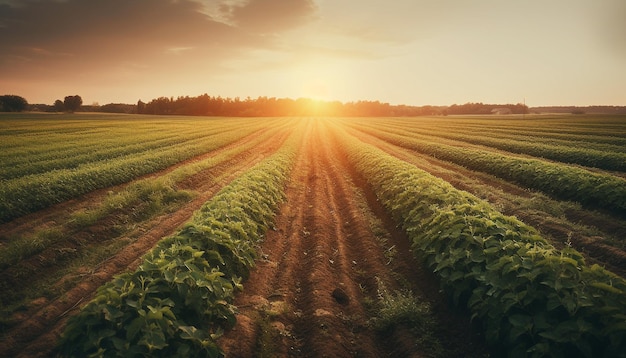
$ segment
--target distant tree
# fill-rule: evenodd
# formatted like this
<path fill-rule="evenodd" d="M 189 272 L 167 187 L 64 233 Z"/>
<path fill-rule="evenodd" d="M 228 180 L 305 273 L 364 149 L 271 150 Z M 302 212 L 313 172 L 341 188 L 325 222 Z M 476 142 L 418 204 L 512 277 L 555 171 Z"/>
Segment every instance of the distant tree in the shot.
<path fill-rule="evenodd" d="M 58 99 L 54 102 L 54 104 L 53 106 L 56 112 L 63 112 L 65 109 L 63 101 L 62 101 Z"/>
<path fill-rule="evenodd" d="M 138 99 L 137 106 L 136 110 L 138 114 L 143 114 L 145 111 L 146 105 L 143 101 L 139 100 Z"/>
<path fill-rule="evenodd" d="M 132 113 L 136 112 L 136 105 L 117 103 L 110 103 L 98 107 L 95 111 L 107 113 Z"/>
<path fill-rule="evenodd" d="M 83 102 L 81 97 L 79 95 L 76 95 L 72 96 L 66 96 L 63 103 L 64 105 L 65 110 L 72 113 L 79 109 Z"/>
<path fill-rule="evenodd" d="M 15 95 L 4 95 L 0 97 L 0 112 L 20 112 L 26 110 L 28 106 L 28 102 L 23 97 Z"/>

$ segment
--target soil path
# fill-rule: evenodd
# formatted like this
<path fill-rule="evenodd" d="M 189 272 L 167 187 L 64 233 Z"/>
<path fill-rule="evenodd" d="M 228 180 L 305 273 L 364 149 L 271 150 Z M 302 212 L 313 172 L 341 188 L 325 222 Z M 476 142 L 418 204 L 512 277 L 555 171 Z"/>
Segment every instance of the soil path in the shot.
<path fill-rule="evenodd" d="M 262 256 L 235 302 L 239 309 L 236 326 L 218 342 L 228 357 L 272 356 L 277 357 L 346 357 L 425 356 L 415 341 L 400 332 L 390 337 L 382 337 L 376 334 L 368 324 L 369 314 L 367 301 L 375 300 L 380 281 L 389 289 L 410 288 L 419 296 L 432 303 L 451 329 L 446 331 L 451 341 L 470 356 L 480 350 L 478 341 L 467 321 L 446 311 L 445 300 L 440 294 L 436 283 L 428 274 L 421 272 L 408 247 L 408 240 L 378 206 L 373 196 L 354 173 L 342 155 L 339 142 L 335 139 L 332 125 L 327 121 L 313 119 L 302 125 L 306 134 L 287 191 L 287 199 L 276 219 L 275 228 L 269 231 L 261 248 Z M 385 248 L 397 248 L 397 254 L 391 259 L 385 255 Z M 384 245 L 376 221 L 387 232 Z"/>
<path fill-rule="evenodd" d="M 198 173 L 184 182 L 184 188 L 199 192 L 196 197 L 174 213 L 163 215 L 144 223 L 136 229 L 138 237 L 114 255 L 98 265 L 81 274 L 85 278 L 61 297 L 52 301 L 44 300 L 22 315 L 22 322 L 3 334 L 0 344 L 0 357 L 45 357 L 50 355 L 59 336 L 62 332 L 68 317 L 77 312 L 79 308 L 90 300 L 96 289 L 109 280 L 115 275 L 128 269 L 132 269 L 139 265 L 141 256 L 151 249 L 160 239 L 173 233 L 176 229 L 190 218 L 194 211 L 207 201 L 224 186 L 251 167 L 276 151 L 287 137 L 291 131 L 283 129 L 260 144 L 211 169 Z M 107 192 L 99 191 L 60 205 L 60 208 L 51 208 L 29 216 L 34 224 L 64 216 L 67 212 L 79 207 L 87 207 L 96 202 Z M 194 160 L 217 154 L 243 141 L 239 141 L 230 145 L 199 157 Z M 13 223 L 11 229 L 28 230 L 24 218 L 17 224 Z M 149 176 L 161 175 L 173 169 L 169 169 Z M 242 140 L 251 140 L 252 135 Z"/>

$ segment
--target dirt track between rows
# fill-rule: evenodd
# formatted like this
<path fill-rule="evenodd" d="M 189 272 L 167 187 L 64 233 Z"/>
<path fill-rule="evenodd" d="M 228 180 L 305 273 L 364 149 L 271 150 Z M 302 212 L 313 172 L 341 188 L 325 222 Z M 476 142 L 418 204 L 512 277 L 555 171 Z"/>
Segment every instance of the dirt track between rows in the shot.
<path fill-rule="evenodd" d="M 0 357 L 46 357 L 50 355 L 62 331 L 69 316 L 76 313 L 80 307 L 89 301 L 97 288 L 111 279 L 114 275 L 139 265 L 141 256 L 151 249 L 157 241 L 170 234 L 190 218 L 194 211 L 207 201 L 223 187 L 251 167 L 276 151 L 289 134 L 288 130 L 282 129 L 258 145 L 210 169 L 201 172 L 187 179 L 180 184 L 184 189 L 192 190 L 198 193 L 196 197 L 174 213 L 162 215 L 142 224 L 127 236 L 137 235 L 137 238 L 129 239 L 131 243 L 95 267 L 85 267 L 74 275 L 82 277 L 79 283 L 70 289 L 62 296 L 54 300 L 38 299 L 24 312 L 20 314 L 21 323 L 5 333 L 0 341 Z M 35 228 L 42 223 L 60 221 L 69 213 L 101 201 L 103 196 L 113 188 L 107 188 L 84 196 L 28 216 L 6 225 L 3 229 L 14 233 L 27 231 Z M 152 174 L 148 177 L 158 177 L 181 165 L 211 156 L 216 156 L 261 134 L 260 132 L 227 146 L 181 163 L 162 172 Z M 101 225 L 97 228 L 89 228 L 90 237 L 102 239 L 97 230 L 105 231 L 106 227 Z M 37 256 L 46 256 L 45 251 Z M 56 246 L 49 251 L 58 250 Z M 88 246 L 80 249 L 88 250 Z M 49 269 L 42 266 L 42 270 Z"/>
<path fill-rule="evenodd" d="M 550 235 L 552 242 L 557 248 L 562 248 L 569 240 L 574 248 L 585 254 L 592 263 L 598 263 L 618 274 L 622 275 L 626 274 L 626 251 L 617 247 L 605 244 L 601 237 L 585 235 L 560 220 L 550 218 L 547 213 L 519 208 L 518 204 L 509 202 L 499 193 L 508 193 L 516 197 L 533 198 L 533 192 L 515 184 L 497 178 L 492 175 L 475 171 L 405 148 L 389 143 L 374 136 L 355 130 L 349 132 L 362 141 L 375 146 L 393 156 L 410 163 L 423 170 L 443 179 L 458 189 L 469 192 L 493 204 L 510 210 L 499 209 L 505 214 L 515 216 L 530 225 L 538 229 L 545 235 Z M 626 226 L 622 220 L 612 220 L 611 216 L 601 215 L 581 208 L 568 210 L 565 214 L 571 223 L 579 223 L 592 227 L 596 227 L 604 233 L 617 238 L 622 238 L 626 232 Z"/>
<path fill-rule="evenodd" d="M 424 357 L 427 350 L 406 332 L 396 331 L 390 336 L 383 337 L 373 331 L 368 322 L 370 314 L 366 302 L 375 300 L 379 280 L 389 289 L 410 288 L 420 299 L 430 302 L 441 326 L 435 329 L 444 344 L 456 345 L 465 356 L 479 355 L 481 344 L 465 317 L 458 316 L 448 311 L 445 298 L 440 295 L 437 284 L 430 275 L 422 271 L 410 252 L 407 238 L 387 216 L 361 178 L 356 175 L 344 158 L 339 143 L 334 137 L 333 128 L 328 121 L 309 120 L 305 137 L 287 191 L 287 200 L 279 212 L 274 229 L 269 231 L 261 248 L 261 259 L 244 285 L 244 290 L 235 301 L 240 310 L 235 328 L 229 332 L 218 342 L 228 357 L 279 356 L 308 357 Z M 391 248 L 398 253 L 391 259 L 384 253 Z"/>
<path fill-rule="evenodd" d="M 85 268 L 75 274 L 81 277 L 80 282 L 57 299 L 37 301 L 21 314 L 21 323 L 8 331 L 0 341 L 0 357 L 49 357 L 68 317 L 92 298 L 96 289 L 118 273 L 138 265 L 140 257 L 162 238 L 172 233 L 221 188 L 249 168 L 277 150 L 292 130 L 303 130 L 305 134 L 287 189 L 287 199 L 277 215 L 274 228 L 269 230 L 260 251 L 260 258 L 235 302 L 239 309 L 236 326 L 217 342 L 229 357 L 272 356 L 277 357 L 429 357 L 434 349 L 404 326 L 382 335 L 371 327 L 372 307 L 381 283 L 389 290 L 410 289 L 418 300 L 429 303 L 436 324 L 430 329 L 451 356 L 486 356 L 481 337 L 465 315 L 452 312 L 434 277 L 422 269 L 411 253 L 408 239 L 383 209 L 363 178 L 359 177 L 345 158 L 332 121 L 309 119 L 284 129 L 253 148 L 183 181 L 180 185 L 199 194 L 176 212 L 154 218 L 137 228 L 129 245 L 95 267 Z M 30 221 L 33 226 L 63 220 L 71 211 L 97 203 L 108 190 L 102 190 L 18 220 L 4 230 L 28 231 Z M 250 138 L 207 154 L 213 156 Z M 92 237 L 98 237 L 98 231 L 90 228 Z"/>

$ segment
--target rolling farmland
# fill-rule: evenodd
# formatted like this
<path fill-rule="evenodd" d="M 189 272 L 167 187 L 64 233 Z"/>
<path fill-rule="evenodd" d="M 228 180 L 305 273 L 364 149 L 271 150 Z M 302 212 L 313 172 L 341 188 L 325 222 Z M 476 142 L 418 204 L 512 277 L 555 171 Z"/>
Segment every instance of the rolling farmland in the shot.
<path fill-rule="evenodd" d="M 20 114 L 0 118 L 0 356 L 100 355 L 229 356 L 435 356 L 542 355 L 618 356 L 626 350 L 626 170 L 626 118 L 622 116 L 584 116 L 364 118 L 220 118 L 77 114 L 73 115 Z"/>

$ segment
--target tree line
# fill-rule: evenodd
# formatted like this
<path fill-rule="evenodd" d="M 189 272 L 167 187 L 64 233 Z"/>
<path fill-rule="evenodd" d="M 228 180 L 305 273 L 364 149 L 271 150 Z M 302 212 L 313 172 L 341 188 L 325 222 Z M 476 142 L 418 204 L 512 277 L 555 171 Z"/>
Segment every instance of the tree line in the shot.
<path fill-rule="evenodd" d="M 274 116 L 412 116 L 462 114 L 491 114 L 506 109 L 507 113 L 518 114 L 530 113 L 526 104 L 497 104 L 467 103 L 462 105 L 442 106 L 422 106 L 394 105 L 378 101 L 361 101 L 344 103 L 337 101 L 324 101 L 305 98 L 296 99 L 267 97 L 249 98 L 244 99 L 216 97 L 205 94 L 195 97 L 186 96 L 177 98 L 169 97 L 159 97 L 147 103 L 139 101 L 135 113 L 146 114 L 224 116 L 257 117 Z"/>
<path fill-rule="evenodd" d="M 23 97 L 15 95 L 2 95 L 0 98 L 0 112 L 20 112 L 26 110 L 28 107 L 28 102 Z"/>
<path fill-rule="evenodd" d="M 0 96 L 0 111 L 22 111 L 26 110 L 50 112 L 73 112 L 78 111 L 166 115 L 217 116 L 258 117 L 299 116 L 409 116 L 442 115 L 509 113 L 516 114 L 529 113 L 529 108 L 524 104 L 498 104 L 468 103 L 460 105 L 442 106 L 423 106 L 395 105 L 378 101 L 358 101 L 354 102 L 326 101 L 303 98 L 294 99 L 286 98 L 264 97 L 239 99 L 239 97 L 230 98 L 205 94 L 199 96 L 159 97 L 146 103 L 140 100 L 135 104 L 112 103 L 104 105 L 84 105 L 80 95 L 66 96 L 64 100 L 57 100 L 51 105 L 42 104 L 30 105 L 23 97 L 11 95 Z"/>
<path fill-rule="evenodd" d="M 189 115 L 216 116 L 259 117 L 290 116 L 413 116 L 438 114 L 438 107 L 428 106 L 421 107 L 402 105 L 393 105 L 376 101 L 363 101 L 343 103 L 338 101 L 324 101 L 305 98 L 292 99 L 288 98 L 263 97 L 242 99 L 238 98 L 226 98 L 219 96 L 211 96 L 204 94 L 196 97 L 185 96 L 176 98 L 160 97 L 146 103 L 139 101 L 137 105 L 137 113 L 144 114 Z"/>
<path fill-rule="evenodd" d="M 517 104 L 508 104 L 504 105 L 496 104 L 470 103 L 460 105 L 454 104 L 444 109 L 442 114 L 459 115 L 481 115 L 498 113 L 501 114 L 524 114 L 529 113 L 528 107 L 524 104 L 519 103 Z"/>
<path fill-rule="evenodd" d="M 63 102 L 59 99 L 55 101 L 53 105 L 32 105 L 23 97 L 16 95 L 2 95 L 0 98 L 0 112 L 20 112 L 28 110 L 33 111 L 33 110 L 51 112 L 74 112 L 80 109 L 83 103 L 82 98 L 78 95 L 66 96 Z"/>

